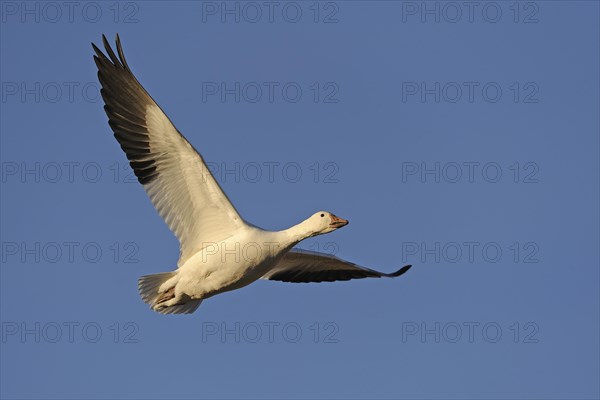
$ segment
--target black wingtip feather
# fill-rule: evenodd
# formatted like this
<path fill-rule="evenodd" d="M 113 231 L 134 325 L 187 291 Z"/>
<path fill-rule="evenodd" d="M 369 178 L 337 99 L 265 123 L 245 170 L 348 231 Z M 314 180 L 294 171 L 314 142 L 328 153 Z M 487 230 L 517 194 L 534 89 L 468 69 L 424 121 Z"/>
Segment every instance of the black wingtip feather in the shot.
<path fill-rule="evenodd" d="M 109 61 L 105 54 L 93 43 L 92 44 L 93 49 L 96 54 L 94 55 L 94 59 L 98 67 L 100 67 L 102 63 L 109 62 Z"/>
<path fill-rule="evenodd" d="M 119 58 L 122 64 L 126 70 L 130 70 L 125 58 L 120 39 L 118 32 L 116 35 L 116 40 L 117 52 L 119 56 Z"/>
<path fill-rule="evenodd" d="M 102 38 L 104 47 L 113 64 L 118 67 L 123 67 L 119 60 L 115 54 L 107 39 L 105 35 L 103 33 Z"/>
<path fill-rule="evenodd" d="M 409 270 L 412 266 L 413 265 L 406 265 L 395 272 L 390 274 L 388 274 L 388 276 L 393 277 L 397 277 L 403 274 Z"/>
<path fill-rule="evenodd" d="M 140 183 L 144 185 L 157 178 L 158 172 L 150 147 L 150 139 L 145 116 L 145 111 L 148 105 L 154 102 L 133 75 L 127 66 L 123 52 L 119 35 L 116 36 L 116 45 L 117 55 L 103 33 L 102 40 L 105 51 L 100 50 L 93 42 L 92 46 L 95 53 L 94 60 L 98 68 L 98 78 L 102 87 L 100 92 L 105 104 L 104 109 L 109 119 L 109 124 L 114 133 L 115 137 L 129 160 L 132 168 Z"/>

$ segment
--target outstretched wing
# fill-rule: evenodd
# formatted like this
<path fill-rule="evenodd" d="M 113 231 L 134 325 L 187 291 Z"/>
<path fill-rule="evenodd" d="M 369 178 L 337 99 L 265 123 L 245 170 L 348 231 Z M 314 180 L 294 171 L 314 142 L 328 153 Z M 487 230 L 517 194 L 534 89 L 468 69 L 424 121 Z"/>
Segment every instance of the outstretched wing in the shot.
<path fill-rule="evenodd" d="M 118 34 L 116 40 L 117 57 L 103 34 L 103 43 L 107 56 L 93 44 L 95 62 L 98 68 L 98 77 L 102 87 L 101 91 L 110 125 L 118 142 L 125 153 L 135 174 L 147 193 L 156 209 L 180 242 L 180 265 L 202 247 L 202 243 L 217 242 L 231 236 L 245 224 L 210 172 L 200 155 L 175 127 L 167 116 L 136 79 L 126 62 Z"/>
<path fill-rule="evenodd" d="M 402 275 L 412 267 L 409 265 L 405 266 L 393 273 L 385 273 L 362 267 L 350 262 L 343 260 L 331 255 L 300 249 L 293 249 L 284 255 L 284 256 L 274 268 L 261 278 L 264 279 L 298 283 L 344 281 L 354 279 L 389 277 L 396 277 Z"/>

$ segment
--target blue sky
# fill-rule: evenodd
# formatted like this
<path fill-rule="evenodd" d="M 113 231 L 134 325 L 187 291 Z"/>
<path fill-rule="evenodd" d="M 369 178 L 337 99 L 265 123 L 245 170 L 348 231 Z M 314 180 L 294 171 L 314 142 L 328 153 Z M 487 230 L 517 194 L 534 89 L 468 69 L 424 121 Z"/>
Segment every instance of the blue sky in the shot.
<path fill-rule="evenodd" d="M 599 6 L 594 1 L 480 2 L 471 3 L 367 1 L 246 3 L 145 1 L 52 3 L 3 1 L 0 6 L 1 52 L 1 318 L 0 394 L 5 398 L 599 398 Z M 409 262 L 415 267 L 397 280 L 368 280 L 311 285 L 262 282 L 207 300 L 192 316 L 163 316 L 150 311 L 137 295 L 137 277 L 175 268 L 179 245 L 132 176 L 102 109 L 90 42 L 99 43 L 102 32 L 112 40 L 118 31 L 129 63 L 137 77 L 211 166 L 243 218 L 266 229 L 283 229 L 324 208 L 352 222 L 343 230 L 302 243 L 302 247 L 331 253 L 366 266 L 389 271 Z"/>

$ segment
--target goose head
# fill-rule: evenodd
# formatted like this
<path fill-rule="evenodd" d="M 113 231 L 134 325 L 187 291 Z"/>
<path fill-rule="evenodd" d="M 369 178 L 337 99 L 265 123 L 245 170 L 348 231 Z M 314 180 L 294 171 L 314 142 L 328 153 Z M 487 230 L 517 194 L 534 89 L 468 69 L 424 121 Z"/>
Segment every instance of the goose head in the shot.
<path fill-rule="evenodd" d="M 307 222 L 311 231 L 312 231 L 312 236 L 328 233 L 338 229 L 348 224 L 348 221 L 337 216 L 329 212 L 325 211 L 319 211 L 308 218 Z"/>

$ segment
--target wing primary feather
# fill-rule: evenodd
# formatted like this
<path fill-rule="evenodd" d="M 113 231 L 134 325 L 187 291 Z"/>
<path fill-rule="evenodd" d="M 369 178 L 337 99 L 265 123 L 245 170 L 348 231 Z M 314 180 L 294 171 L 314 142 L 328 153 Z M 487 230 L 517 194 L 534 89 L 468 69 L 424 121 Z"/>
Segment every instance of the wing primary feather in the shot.
<path fill-rule="evenodd" d="M 203 247 L 203 242 L 217 242 L 230 237 L 246 224 L 210 172 L 201 156 L 173 124 L 168 117 L 132 73 L 125 57 L 121 40 L 117 33 L 113 47 L 102 34 L 102 50 L 92 42 L 94 64 L 98 67 L 98 78 L 102 87 L 101 94 L 105 104 L 104 109 L 115 137 L 127 157 L 134 172 L 158 212 L 179 240 L 181 246 L 178 267 Z"/>
<path fill-rule="evenodd" d="M 298 249 L 293 249 L 284 256 L 274 268 L 263 277 L 263 279 L 300 283 L 344 281 L 355 279 L 388 277 L 391 278 L 397 277 L 407 272 L 411 267 L 411 265 L 407 265 L 392 273 L 386 273 L 359 266 L 353 263 L 328 254 Z"/>
<path fill-rule="evenodd" d="M 407 265 L 401 268 L 397 271 L 393 273 L 387 274 L 383 274 L 384 276 L 395 277 L 401 276 L 403 274 L 409 270 L 412 266 L 413 265 Z"/>
<path fill-rule="evenodd" d="M 123 66 L 115 54 L 107 39 L 105 35 L 103 33 L 102 38 L 102 39 L 105 49 L 107 52 L 112 62 L 116 67 L 120 67 L 123 68 Z"/>
<path fill-rule="evenodd" d="M 128 65 L 122 49 L 120 38 L 118 32 L 116 35 L 116 39 L 117 51 L 122 64 L 126 70 L 130 71 L 130 69 Z"/>

